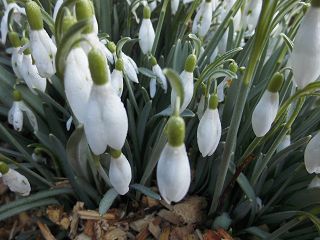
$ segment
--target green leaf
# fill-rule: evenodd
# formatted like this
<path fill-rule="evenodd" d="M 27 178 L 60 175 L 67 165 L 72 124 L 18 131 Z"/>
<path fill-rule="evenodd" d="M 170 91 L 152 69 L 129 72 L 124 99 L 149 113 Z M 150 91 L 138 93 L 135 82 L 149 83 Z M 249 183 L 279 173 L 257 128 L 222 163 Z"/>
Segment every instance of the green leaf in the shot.
<path fill-rule="evenodd" d="M 105 214 L 109 209 L 118 195 L 118 194 L 114 188 L 110 188 L 112 189 L 109 189 L 105 195 L 104 195 L 99 204 L 99 213 L 101 216 Z"/>
<path fill-rule="evenodd" d="M 201 46 L 201 40 L 194 34 L 189 34 L 188 37 L 193 41 L 195 48 L 195 53 L 197 57 L 198 58 L 200 54 Z"/>
<path fill-rule="evenodd" d="M 149 197 L 157 200 L 161 200 L 161 196 L 158 194 L 154 192 L 149 188 L 144 186 L 145 185 L 137 184 L 133 184 L 129 186 L 133 188 L 138 191 L 139 191 Z"/>
<path fill-rule="evenodd" d="M 280 35 L 283 39 L 286 45 L 291 52 L 293 49 L 294 44 L 291 40 L 290 38 L 289 40 L 289 38 L 286 34 L 282 33 Z"/>
<path fill-rule="evenodd" d="M 180 97 L 180 106 L 181 106 L 184 100 L 184 91 L 181 78 L 180 77 L 175 71 L 171 69 L 165 68 L 163 71 L 170 83 L 172 88 L 176 92 L 178 97 Z"/>
<path fill-rule="evenodd" d="M 116 49 L 116 53 L 118 57 L 119 58 L 120 58 L 123 46 L 129 41 L 132 39 L 129 37 L 125 37 L 121 39 L 120 39 L 117 44 Z"/>

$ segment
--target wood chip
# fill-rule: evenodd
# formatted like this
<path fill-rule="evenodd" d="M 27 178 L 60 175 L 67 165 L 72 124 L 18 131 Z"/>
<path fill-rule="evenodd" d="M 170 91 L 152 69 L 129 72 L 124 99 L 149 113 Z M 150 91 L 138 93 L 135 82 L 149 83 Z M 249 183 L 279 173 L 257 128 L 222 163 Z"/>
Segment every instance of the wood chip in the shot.
<path fill-rule="evenodd" d="M 42 223 L 39 221 L 37 221 L 37 224 L 41 232 L 41 233 L 45 240 L 55 240 L 55 238 L 50 231 L 50 230 L 47 226 L 47 225 Z"/>
<path fill-rule="evenodd" d="M 95 233 L 94 232 L 94 225 L 96 221 L 92 220 L 88 220 L 85 222 L 84 229 L 83 233 L 88 236 L 91 237 L 93 237 Z"/>
<path fill-rule="evenodd" d="M 103 239 L 112 240 L 123 240 L 127 239 L 127 235 L 125 231 L 124 232 L 121 228 L 117 228 L 113 230 L 108 232 L 105 234 Z"/>
<path fill-rule="evenodd" d="M 161 209 L 163 210 L 160 210 L 158 214 L 156 214 L 165 220 L 173 224 L 177 225 L 181 224 L 181 218 L 172 212 L 165 209 Z"/>
<path fill-rule="evenodd" d="M 150 233 L 149 234 L 148 227 L 145 227 L 144 229 L 140 231 L 138 235 L 136 236 L 136 240 L 146 240 Z"/>
<path fill-rule="evenodd" d="M 170 232 L 171 232 L 170 227 L 165 227 L 162 231 L 160 235 L 159 240 L 169 240 Z"/>
<path fill-rule="evenodd" d="M 118 218 L 117 214 L 113 213 L 107 213 L 102 216 L 96 211 L 88 210 L 81 210 L 79 211 L 78 212 L 79 216 L 81 219 L 96 220 L 104 219 L 105 220 L 116 220 Z"/>
<path fill-rule="evenodd" d="M 148 215 L 146 216 L 142 219 L 140 219 L 130 223 L 130 228 L 137 232 L 141 232 L 143 229 L 147 227 L 150 222 L 154 220 L 154 216 L 152 215 Z"/>
<path fill-rule="evenodd" d="M 174 227 L 171 232 L 170 236 L 170 240 L 185 240 L 189 238 L 192 234 L 194 231 L 194 227 L 191 225 L 186 225 L 188 226 L 178 227 Z"/>
<path fill-rule="evenodd" d="M 63 207 L 61 206 L 48 206 L 46 212 L 48 218 L 54 223 L 58 225 L 59 225 L 59 223 L 62 217 L 63 211 Z"/>
<path fill-rule="evenodd" d="M 84 203 L 82 202 L 77 202 L 73 208 L 73 210 L 71 220 L 70 227 L 69 236 L 72 240 L 76 236 L 79 222 L 79 216 L 78 212 L 84 208 Z"/>
<path fill-rule="evenodd" d="M 153 221 L 149 223 L 148 228 L 149 232 L 152 234 L 155 239 L 159 239 L 159 237 L 161 233 L 161 229 L 159 225 L 160 225 L 161 221 L 160 217 L 158 217 L 153 220 Z"/>

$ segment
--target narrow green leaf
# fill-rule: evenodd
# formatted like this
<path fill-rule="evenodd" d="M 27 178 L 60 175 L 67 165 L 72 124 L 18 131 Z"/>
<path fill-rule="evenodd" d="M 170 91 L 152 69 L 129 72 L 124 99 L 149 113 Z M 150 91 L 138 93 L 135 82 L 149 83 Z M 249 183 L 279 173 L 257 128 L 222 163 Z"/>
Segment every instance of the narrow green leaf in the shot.
<path fill-rule="evenodd" d="M 172 88 L 178 94 L 176 95 L 180 97 L 180 106 L 182 105 L 184 98 L 184 91 L 181 78 L 180 77 L 175 71 L 171 69 L 165 68 L 163 71 L 170 83 Z"/>
<path fill-rule="evenodd" d="M 100 215 L 104 215 L 109 209 L 118 195 L 118 194 L 114 188 L 110 188 L 112 189 L 109 189 L 105 195 L 104 195 L 99 204 L 99 213 Z"/>
<path fill-rule="evenodd" d="M 149 188 L 144 186 L 145 185 L 137 184 L 133 184 L 129 186 L 140 192 L 151 198 L 158 200 L 161 200 L 161 196 L 158 194 L 154 192 Z"/>

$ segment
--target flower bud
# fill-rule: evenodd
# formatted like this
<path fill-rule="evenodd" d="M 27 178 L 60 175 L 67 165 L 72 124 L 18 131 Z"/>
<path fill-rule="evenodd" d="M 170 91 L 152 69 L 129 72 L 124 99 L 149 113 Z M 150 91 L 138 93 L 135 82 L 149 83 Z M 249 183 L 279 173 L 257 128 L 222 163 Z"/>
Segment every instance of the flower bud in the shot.
<path fill-rule="evenodd" d="M 17 90 L 14 90 L 12 94 L 14 101 L 21 101 L 22 99 L 21 93 Z"/>
<path fill-rule="evenodd" d="M 108 66 L 105 59 L 104 55 L 98 49 L 94 49 L 94 48 L 89 52 L 88 56 L 89 66 L 92 78 L 92 79 L 96 85 L 103 85 L 107 83 L 108 81 L 108 75 L 107 70 L 108 72 Z"/>
<path fill-rule="evenodd" d="M 168 141 L 171 146 L 175 147 L 180 146 L 184 143 L 185 135 L 185 123 L 183 119 L 179 116 L 171 116 L 168 121 L 166 131 L 167 131 Z"/>
<path fill-rule="evenodd" d="M 9 32 L 8 34 L 9 40 L 12 46 L 12 47 L 17 48 L 21 46 L 21 42 L 19 36 L 16 32 Z"/>
<path fill-rule="evenodd" d="M 43 29 L 43 21 L 41 11 L 39 6 L 36 2 L 32 1 L 28 1 L 26 4 L 26 13 L 28 20 L 30 26 L 32 30 L 39 30 Z"/>
<path fill-rule="evenodd" d="M 153 55 L 150 59 L 151 66 L 153 66 L 157 65 L 157 61 L 155 57 Z"/>
<path fill-rule="evenodd" d="M 108 49 L 111 53 L 115 53 L 116 51 L 116 46 L 114 42 L 110 41 L 107 43 L 107 47 Z"/>
<path fill-rule="evenodd" d="M 149 7 L 147 6 L 145 6 L 143 10 L 143 18 L 146 19 L 150 19 L 151 15 L 151 11 Z"/>
<path fill-rule="evenodd" d="M 124 65 L 124 64 L 122 59 L 117 59 L 115 66 L 115 70 L 116 69 L 119 71 L 123 71 Z"/>
<path fill-rule="evenodd" d="M 196 56 L 194 54 L 190 54 L 187 58 L 185 63 L 184 70 L 188 72 L 193 72 L 196 66 L 197 60 Z"/>
<path fill-rule="evenodd" d="M 229 70 L 235 73 L 237 73 L 237 72 L 239 68 L 237 63 L 233 61 L 234 62 L 231 62 L 229 66 Z"/>
<path fill-rule="evenodd" d="M 284 78 L 283 74 L 282 74 L 278 72 L 276 72 L 273 76 L 268 86 L 268 90 L 273 93 L 279 92 L 282 86 L 284 79 Z"/>
<path fill-rule="evenodd" d="M 217 109 L 219 100 L 217 95 L 215 94 L 211 96 L 209 102 L 209 109 L 213 109 L 211 110 Z"/>

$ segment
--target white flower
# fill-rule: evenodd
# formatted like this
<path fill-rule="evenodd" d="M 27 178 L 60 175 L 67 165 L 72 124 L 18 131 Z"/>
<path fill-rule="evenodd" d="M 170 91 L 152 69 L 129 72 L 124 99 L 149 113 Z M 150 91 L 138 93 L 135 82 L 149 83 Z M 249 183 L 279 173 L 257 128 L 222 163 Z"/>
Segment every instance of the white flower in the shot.
<path fill-rule="evenodd" d="M 86 115 L 87 111 L 86 105 L 88 101 L 92 84 L 92 80 L 87 57 L 85 53 L 82 48 L 78 47 L 72 49 L 69 54 L 66 60 L 66 64 L 64 78 L 64 84 L 66 96 L 70 106 L 74 114 L 80 123 L 83 123 Z"/>
<path fill-rule="evenodd" d="M 262 6 L 262 0 L 251 0 L 250 2 L 246 3 L 242 18 L 244 28 L 248 28 L 248 35 L 252 35 L 253 34 L 259 19 L 260 14 Z"/>
<path fill-rule="evenodd" d="M 153 66 L 152 65 L 152 69 L 153 73 L 157 76 L 160 81 L 160 85 L 163 89 L 166 94 L 167 90 L 167 81 L 165 75 L 164 75 L 162 70 L 158 64 L 157 64 Z"/>
<path fill-rule="evenodd" d="M 55 21 L 59 10 L 61 6 L 62 5 L 64 0 L 57 0 L 54 7 L 53 16 L 53 20 Z"/>
<path fill-rule="evenodd" d="M 55 57 L 57 49 L 51 38 L 49 36 L 47 32 L 43 29 L 39 30 L 30 30 L 30 44 L 32 55 L 35 61 L 35 65 L 36 65 L 39 72 L 40 76 L 47 78 L 48 78 L 55 74 L 56 70 L 55 65 Z"/>
<path fill-rule="evenodd" d="M 279 152 L 284 149 L 290 146 L 291 144 L 291 136 L 288 134 L 285 136 L 284 137 L 280 143 L 277 148 L 277 152 Z"/>
<path fill-rule="evenodd" d="M 21 47 L 14 47 L 13 50 L 11 58 L 12 68 L 16 76 L 21 79 L 22 78 L 22 74 L 21 74 L 20 70 L 22 66 L 23 58 L 23 54 L 19 52 L 20 48 Z"/>
<path fill-rule="evenodd" d="M 40 76 L 37 68 L 32 62 L 32 58 L 30 54 L 23 54 L 22 67 L 20 68 L 21 70 L 20 72 L 24 80 L 31 91 L 35 94 L 37 94 L 36 93 L 33 88 L 35 88 L 41 91 L 41 92 L 45 92 L 46 86 L 46 78 L 44 78 Z"/>
<path fill-rule="evenodd" d="M 119 194 L 122 195 L 126 194 L 129 190 L 129 185 L 131 181 L 132 176 L 131 171 L 131 167 L 126 157 L 121 153 L 121 155 L 117 158 L 116 158 L 112 156 L 111 159 L 110 165 L 109 172 L 110 181 L 112 185 Z"/>
<path fill-rule="evenodd" d="M 171 11 L 172 15 L 175 15 L 177 11 L 179 6 L 180 0 L 171 0 Z"/>
<path fill-rule="evenodd" d="M 273 122 L 277 114 L 279 106 L 279 93 L 277 92 L 271 92 L 268 90 L 266 90 L 255 108 L 253 112 L 252 119 L 252 127 L 254 132 L 257 137 L 261 137 L 265 135 L 270 129 Z"/>
<path fill-rule="evenodd" d="M 203 157 L 210 156 L 213 154 L 217 147 L 219 143 L 221 136 L 221 124 L 219 114 L 217 107 L 218 101 L 217 96 L 212 96 L 210 100 L 210 102 L 216 101 L 213 103 L 208 105 L 212 105 L 208 107 L 201 119 L 197 130 L 197 140 L 200 152 L 201 152 Z"/>
<path fill-rule="evenodd" d="M 122 58 L 124 66 L 124 72 L 130 80 L 136 83 L 139 83 L 137 74 L 139 73 L 138 68 L 136 64 L 133 59 L 128 56 L 122 52 L 120 58 Z"/>
<path fill-rule="evenodd" d="M 201 95 L 201 96 L 200 100 L 198 104 L 197 111 L 198 119 L 200 120 L 202 117 L 204 113 L 205 109 L 205 104 L 206 100 L 205 102 L 206 98 L 205 95 Z"/>
<path fill-rule="evenodd" d="M 1 42 L 3 45 L 7 42 L 6 41 L 8 30 L 8 20 L 9 14 L 13 9 L 13 15 L 15 20 L 19 23 L 20 17 L 22 15 L 26 15 L 25 9 L 20 7 L 15 3 L 9 3 L 6 7 L 5 5 L 5 10 L 3 16 L 1 20 L 1 29 L 0 27 L 1 33 Z"/>
<path fill-rule="evenodd" d="M 115 91 L 119 97 L 121 97 L 123 90 L 123 75 L 122 71 L 120 71 L 116 69 L 114 69 L 111 75 L 111 80 L 112 86 Z"/>
<path fill-rule="evenodd" d="M 151 12 L 149 8 L 150 7 L 144 7 L 143 16 L 144 14 L 143 19 L 140 27 L 139 34 L 139 44 L 141 49 L 144 54 L 151 52 L 153 44 L 155 37 L 155 33 L 153 28 L 152 23 L 150 19 Z"/>
<path fill-rule="evenodd" d="M 27 178 L 16 171 L 12 169 L 8 169 L 10 170 L 6 173 L 2 175 L 3 183 L 8 186 L 11 191 L 14 192 L 15 192 L 23 196 L 27 196 L 30 194 L 31 188 L 30 184 Z"/>
<path fill-rule="evenodd" d="M 176 202 L 180 201 L 187 193 L 190 185 L 191 179 L 191 172 L 188 158 L 185 146 L 183 143 L 181 146 L 176 147 L 172 146 L 168 143 L 167 143 L 161 153 L 157 168 L 157 181 L 159 190 L 162 196 L 167 203 Z"/>
<path fill-rule="evenodd" d="M 320 73 L 320 67 L 319 69 L 320 61 L 320 7 L 314 7 L 312 6 L 307 12 L 304 17 L 299 28 L 294 41 L 294 45 L 291 57 L 293 73 L 295 82 L 299 88 L 303 88 L 310 83 L 314 81 L 319 77 Z"/>
<path fill-rule="evenodd" d="M 149 4 L 148 4 L 151 11 L 154 11 L 156 9 L 157 5 L 157 0 L 152 0 L 154 1 L 149 2 Z"/>
<path fill-rule="evenodd" d="M 155 95 L 156 91 L 156 78 L 151 78 L 150 81 L 149 86 L 150 96 L 152 99 Z"/>
<path fill-rule="evenodd" d="M 306 168 L 306 169 L 310 174 L 314 173 L 319 174 L 320 172 L 320 132 L 318 132 L 310 141 L 307 145 L 305 151 L 304 156 L 304 160 Z"/>
<path fill-rule="evenodd" d="M 317 176 L 315 176 L 309 184 L 308 187 L 308 189 L 316 188 L 320 188 L 320 178 Z"/>
<path fill-rule="evenodd" d="M 199 37 L 204 37 L 207 33 L 210 27 L 212 19 L 212 4 L 211 0 L 205 0 L 205 1 L 201 3 L 200 7 L 194 19 L 192 27 L 192 32 L 199 35 Z"/>
<path fill-rule="evenodd" d="M 217 93 L 219 101 L 219 103 L 224 101 L 225 95 L 224 90 L 225 92 L 225 88 L 229 88 L 231 86 L 232 80 L 226 77 L 225 77 L 223 81 L 218 84 L 217 89 Z"/>

